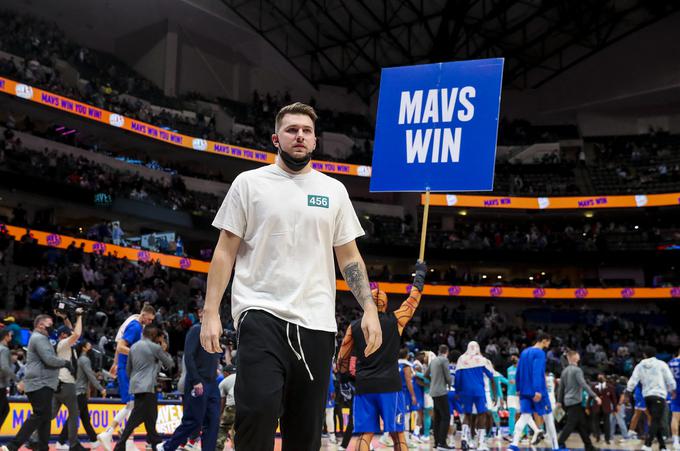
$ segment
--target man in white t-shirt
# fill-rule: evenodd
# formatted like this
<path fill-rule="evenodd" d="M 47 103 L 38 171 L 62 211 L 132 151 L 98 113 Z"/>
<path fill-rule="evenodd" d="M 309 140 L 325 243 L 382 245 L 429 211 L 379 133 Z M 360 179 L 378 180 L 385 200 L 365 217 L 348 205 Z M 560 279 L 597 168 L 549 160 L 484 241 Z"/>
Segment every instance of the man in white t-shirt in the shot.
<path fill-rule="evenodd" d="M 373 301 L 364 263 L 354 240 L 364 234 L 347 193 L 341 182 L 312 169 L 311 155 L 316 146 L 314 123 L 317 117 L 312 108 L 299 102 L 282 108 L 277 115 L 272 140 L 278 151 L 277 163 L 241 173 L 233 182 L 213 223 L 220 233 L 208 276 L 205 312 L 201 335 L 201 343 L 208 352 L 221 352 L 219 338 L 223 330 L 219 315 L 219 306 L 234 267 L 235 271 L 232 288 L 232 314 L 239 333 L 238 368 L 235 392 L 236 408 L 236 449 L 252 451 L 273 450 L 275 429 L 280 420 L 283 450 L 316 451 L 320 448 L 323 415 L 337 328 L 335 317 L 335 281 L 334 252 L 347 284 L 364 310 L 362 329 L 367 343 L 366 356 L 379 348 L 382 338 L 376 306 Z"/>

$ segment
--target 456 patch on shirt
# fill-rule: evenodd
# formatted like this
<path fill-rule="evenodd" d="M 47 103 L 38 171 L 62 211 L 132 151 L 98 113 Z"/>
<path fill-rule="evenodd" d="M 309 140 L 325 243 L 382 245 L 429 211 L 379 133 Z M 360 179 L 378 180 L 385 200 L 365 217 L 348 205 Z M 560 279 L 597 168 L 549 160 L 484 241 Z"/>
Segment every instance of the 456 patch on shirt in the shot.
<path fill-rule="evenodd" d="M 308 195 L 308 206 L 313 207 L 329 208 L 329 199 L 327 196 L 315 195 L 310 195 L 312 194 Z"/>

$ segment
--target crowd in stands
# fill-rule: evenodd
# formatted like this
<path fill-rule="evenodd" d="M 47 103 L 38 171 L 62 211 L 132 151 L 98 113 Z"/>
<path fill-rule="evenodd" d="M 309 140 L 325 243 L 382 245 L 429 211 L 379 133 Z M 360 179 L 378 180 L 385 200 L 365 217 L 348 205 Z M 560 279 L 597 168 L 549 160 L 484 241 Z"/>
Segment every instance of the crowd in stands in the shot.
<path fill-rule="evenodd" d="M 194 191 L 188 191 L 181 178 L 175 175 L 170 180 L 169 184 L 162 178 L 155 180 L 149 180 L 131 172 L 124 172 L 105 167 L 83 157 L 66 156 L 49 149 L 30 149 L 25 147 L 19 138 L 15 136 L 11 128 L 7 128 L 3 134 L 1 146 L 2 152 L 0 167 L 7 171 L 20 174 L 25 173 L 43 179 L 78 188 L 91 193 L 94 199 L 94 194 L 105 193 L 112 197 L 127 198 L 163 206 L 176 210 L 180 210 L 202 214 L 214 214 L 221 200 L 215 196 Z"/>
<path fill-rule="evenodd" d="M 70 40 L 55 24 L 27 15 L 23 15 L 8 11 L 0 11 L 0 50 L 24 59 L 23 63 L 13 58 L 0 58 L 0 74 L 102 108 L 162 127 L 209 139 L 225 139 L 215 131 L 215 118 L 204 111 L 196 111 L 195 117 L 189 117 L 177 113 L 185 108 L 195 94 L 179 98 L 165 96 L 160 88 L 111 55 L 81 46 Z M 59 60 L 66 61 L 77 70 L 84 84 L 68 86 L 57 68 Z M 154 111 L 150 105 L 160 106 L 160 110 Z M 120 94 L 129 94 L 135 98 L 127 98 Z"/>
<path fill-rule="evenodd" d="M 0 275 L 0 292 L 7 314 L 13 316 L 21 326 L 28 326 L 35 313 L 52 311 L 52 296 L 59 292 L 71 297 L 79 292 L 90 297 L 94 303 L 87 316 L 83 335 L 109 356 L 113 354 L 112 339 L 118 326 L 131 314 L 139 311 L 143 303 L 149 303 L 157 309 L 156 322 L 162 325 L 169 339 L 171 355 L 180 358 L 186 330 L 196 321 L 193 311 L 197 301 L 205 295 L 206 279 L 202 274 L 165 268 L 154 262 L 133 262 L 108 255 L 91 254 L 72 244 L 66 250 L 38 246 L 28 234 L 16 242 L 0 227 Z M 672 315 L 664 311 L 668 304 L 648 304 L 621 314 L 608 313 L 583 303 L 543 301 L 541 305 L 506 307 L 489 302 L 448 299 L 444 302 L 433 302 L 419 310 L 404 332 L 404 343 L 413 351 L 420 349 L 435 349 L 440 344 L 447 344 L 452 349 L 464 349 L 470 340 L 478 341 L 496 368 L 507 368 L 509 355 L 515 354 L 531 341 L 538 327 L 547 328 L 560 339 L 554 341 L 547 358 L 556 371 L 565 347 L 583 351 L 585 366 L 597 371 L 627 375 L 632 371 L 634 357 L 642 346 L 654 345 L 662 355 L 675 352 L 680 344 L 680 338 L 671 323 Z M 337 316 L 340 332 L 344 331 L 351 320 L 359 316 L 359 306 L 352 301 L 337 301 Z M 233 333 L 228 298 L 223 303 L 225 328 Z M 18 270 L 12 281 L 5 277 L 10 266 Z M 391 300 L 402 302 L 398 295 L 392 293 Z"/>
<path fill-rule="evenodd" d="M 596 191 L 617 194 L 659 193 L 677 191 L 680 185 L 680 139 L 665 132 L 650 130 L 649 135 L 642 137 L 633 137 L 602 139 L 595 144 L 596 162 L 591 171 L 591 179 Z"/>
<path fill-rule="evenodd" d="M 674 242 L 680 238 L 680 229 L 677 224 L 669 223 L 666 219 L 654 218 L 645 221 L 643 227 L 638 223 L 608 220 L 585 219 L 565 221 L 563 218 L 552 221 L 544 220 L 537 221 L 487 220 L 470 218 L 458 215 L 445 225 L 434 223 L 429 226 L 427 246 L 432 249 L 457 250 L 480 250 L 580 252 L 643 249 L 654 250 L 660 245 Z M 369 215 L 361 219 L 367 233 L 366 242 L 390 245 L 414 246 L 419 243 L 419 233 L 406 221 L 398 218 L 378 215 L 374 216 Z"/>
<path fill-rule="evenodd" d="M 0 10 L 0 50 L 24 59 L 0 57 L 0 74 L 22 81 L 137 119 L 194 136 L 272 151 L 270 138 L 276 110 L 293 100 L 288 92 L 264 93 L 254 92 L 251 101 L 246 103 L 220 98 L 215 101 L 242 125 L 229 136 L 222 136 L 216 131 L 214 114 L 193 102 L 205 99 L 198 93 L 189 93 L 179 98 L 165 96 L 161 89 L 113 56 L 78 44 L 68 39 L 56 25 L 30 16 Z M 575 172 L 576 164 L 585 164 L 585 158 L 564 158 L 558 153 L 546 155 L 536 161 L 513 164 L 499 161 L 496 170 L 495 191 L 502 194 L 519 195 L 557 195 L 644 193 L 680 190 L 680 160 L 674 157 L 680 147 L 677 138 L 652 130 L 649 135 L 638 138 L 597 140 L 594 157 L 589 160 L 585 180 Z M 370 165 L 373 129 L 369 117 L 331 110 L 320 106 L 313 97 L 309 102 L 316 107 L 319 117 L 316 133 L 320 136 L 325 130 L 344 133 L 355 141 L 351 155 L 342 161 Z M 524 120 L 510 120 L 503 118 L 499 125 L 499 144 L 512 146 L 579 138 L 575 126 L 535 126 Z M 68 87 L 57 69 L 58 60 L 67 62 L 77 69 L 84 82 Z M 333 155 L 324 154 L 322 141 L 314 157 L 323 160 L 338 160 Z M 192 111 L 196 114 L 184 115 L 180 111 Z"/>

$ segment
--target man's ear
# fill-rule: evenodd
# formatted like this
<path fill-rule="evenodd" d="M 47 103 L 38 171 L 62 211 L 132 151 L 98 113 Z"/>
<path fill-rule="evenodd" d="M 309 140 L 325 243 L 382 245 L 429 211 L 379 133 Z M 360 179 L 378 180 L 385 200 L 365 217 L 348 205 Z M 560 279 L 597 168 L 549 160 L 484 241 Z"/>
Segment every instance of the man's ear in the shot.
<path fill-rule="evenodd" d="M 272 134 L 271 138 L 274 145 L 274 146 L 278 148 L 279 146 L 279 139 L 278 134 Z"/>

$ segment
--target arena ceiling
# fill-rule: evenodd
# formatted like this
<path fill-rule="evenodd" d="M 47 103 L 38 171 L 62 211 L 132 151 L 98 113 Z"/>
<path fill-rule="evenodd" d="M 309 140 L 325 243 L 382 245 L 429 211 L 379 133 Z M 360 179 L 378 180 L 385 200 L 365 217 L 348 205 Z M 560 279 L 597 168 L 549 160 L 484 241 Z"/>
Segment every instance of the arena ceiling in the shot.
<path fill-rule="evenodd" d="M 495 57 L 505 57 L 504 83 L 506 87 L 537 88 L 587 58 L 617 41 L 678 11 L 680 2 L 673 0 L 520 0 L 220 0 L 281 54 L 315 87 L 322 84 L 346 87 L 368 101 L 377 91 L 381 67 Z"/>

